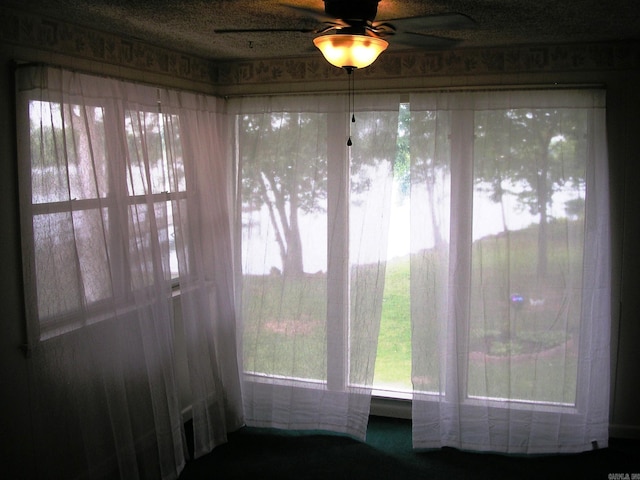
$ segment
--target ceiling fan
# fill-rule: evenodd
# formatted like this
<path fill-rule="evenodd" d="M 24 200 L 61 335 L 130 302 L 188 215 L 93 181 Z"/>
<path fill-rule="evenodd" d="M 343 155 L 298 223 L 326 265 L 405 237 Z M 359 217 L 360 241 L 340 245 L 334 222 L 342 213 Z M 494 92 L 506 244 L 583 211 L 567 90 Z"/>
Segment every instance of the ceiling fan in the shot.
<path fill-rule="evenodd" d="M 313 41 L 328 62 L 337 67 L 345 70 L 349 75 L 349 106 L 351 119 L 349 123 L 347 146 L 351 147 L 351 123 L 355 122 L 353 103 L 353 70 L 371 65 L 388 46 L 387 37 L 395 44 L 412 48 L 425 49 L 440 49 L 450 47 L 458 43 L 457 39 L 431 35 L 425 32 L 454 30 L 474 27 L 477 23 L 469 16 L 459 13 L 445 13 L 376 21 L 379 0 L 324 0 L 324 10 L 300 7 L 295 5 L 283 5 L 315 20 L 319 25 L 314 29 L 286 28 L 219 29 L 214 33 L 290 32 L 317 34 Z"/>
<path fill-rule="evenodd" d="M 473 28 L 476 24 L 474 20 L 465 14 L 454 12 L 384 20 L 376 20 L 377 11 L 379 0 L 324 0 L 324 9 L 307 8 L 286 4 L 282 5 L 318 22 L 318 26 L 312 29 L 296 28 L 272 28 L 226 29 L 215 30 L 216 34 L 263 32 L 295 32 L 317 34 L 314 42 L 330 63 L 343 68 L 350 66 L 338 63 L 348 61 L 341 59 L 334 63 L 327 55 L 324 48 L 331 49 L 338 48 L 338 42 L 346 45 L 347 39 L 356 40 L 358 48 L 372 50 L 371 55 L 375 55 L 367 65 L 349 65 L 353 68 L 361 68 L 372 63 L 388 45 L 387 38 L 397 45 L 410 48 L 427 49 L 436 49 L 449 48 L 460 42 L 457 39 L 431 35 L 426 32 L 439 30 L 441 31 Z M 350 41 L 351 49 L 355 48 L 353 41 Z"/>

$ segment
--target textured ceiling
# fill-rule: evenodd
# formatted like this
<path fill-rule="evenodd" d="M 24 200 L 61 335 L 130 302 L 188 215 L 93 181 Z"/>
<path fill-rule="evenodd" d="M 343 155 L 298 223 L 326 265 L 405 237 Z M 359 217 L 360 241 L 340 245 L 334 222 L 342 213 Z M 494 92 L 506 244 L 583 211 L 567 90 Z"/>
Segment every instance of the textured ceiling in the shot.
<path fill-rule="evenodd" d="M 152 0 L 3 0 L 3 4 L 80 25 L 145 41 L 150 44 L 217 60 L 250 59 L 314 55 L 319 54 L 312 45 L 313 34 L 292 32 L 216 33 L 216 30 L 238 28 L 273 28 L 312 29 L 318 26 L 317 21 L 298 10 L 286 7 L 284 3 L 304 8 L 324 9 L 323 0 Z M 376 20 L 381 20 L 453 12 L 464 13 L 476 21 L 476 28 L 451 31 L 431 31 L 427 33 L 453 38 L 460 41 L 457 47 L 500 46 L 504 45 L 633 40 L 640 40 L 640 4 L 635 0 L 405 0 L 380 0 Z M 391 41 L 391 49 L 401 49 Z"/>

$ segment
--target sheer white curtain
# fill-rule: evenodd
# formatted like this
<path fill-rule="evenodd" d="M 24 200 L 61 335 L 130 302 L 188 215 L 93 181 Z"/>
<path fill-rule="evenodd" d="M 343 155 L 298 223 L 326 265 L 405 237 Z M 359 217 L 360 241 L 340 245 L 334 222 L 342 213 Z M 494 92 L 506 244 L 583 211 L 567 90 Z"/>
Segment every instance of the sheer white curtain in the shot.
<path fill-rule="evenodd" d="M 195 453 L 201 456 L 226 438 L 226 432 L 242 425 L 239 378 L 237 366 L 229 194 L 230 166 L 225 160 L 226 124 L 219 101 L 205 96 L 170 91 L 46 67 L 20 67 L 17 73 L 20 201 L 23 245 L 32 421 L 38 472 L 44 478 L 176 478 L 184 465 L 186 448 L 179 388 L 184 383 L 193 412 Z M 183 331 L 178 335 L 186 341 L 188 380 L 184 382 L 176 376 L 174 308 L 171 285 L 179 281 Z"/>
<path fill-rule="evenodd" d="M 610 285 L 608 186 L 603 91 L 550 91 L 421 94 L 411 95 L 411 311 L 413 326 L 413 397 L 414 447 L 421 448 L 450 447 L 520 453 L 575 452 L 608 445 Z"/>
<path fill-rule="evenodd" d="M 243 391 L 247 424 L 292 429 L 328 429 L 364 438 L 368 418 L 384 281 L 390 191 L 396 148 L 398 101 L 396 97 L 358 97 L 354 124 L 350 122 L 345 95 L 248 98 L 230 102 L 230 111 L 237 113 L 239 179 L 238 186 L 238 221 L 242 243 L 241 262 L 244 378 Z M 350 128 L 353 145 L 349 150 L 346 145 Z"/>

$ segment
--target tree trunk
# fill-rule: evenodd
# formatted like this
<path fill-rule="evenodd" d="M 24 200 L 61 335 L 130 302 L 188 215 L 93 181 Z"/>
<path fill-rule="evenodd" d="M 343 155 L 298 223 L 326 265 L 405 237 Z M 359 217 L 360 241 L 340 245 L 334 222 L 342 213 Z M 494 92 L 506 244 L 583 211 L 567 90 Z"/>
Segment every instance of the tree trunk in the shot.
<path fill-rule="evenodd" d="M 427 192 L 429 197 L 429 210 L 433 232 L 434 238 L 434 245 L 436 249 L 437 249 L 443 245 L 444 241 L 441 230 L 441 226 L 435 209 L 435 195 L 434 191 L 435 187 L 435 182 L 434 178 L 436 174 L 433 171 L 433 176 L 430 176 L 426 179 L 425 184 L 427 188 Z"/>
<path fill-rule="evenodd" d="M 548 176 L 548 146 L 542 155 L 542 164 L 537 177 L 538 208 L 540 217 L 538 233 L 537 252 L 537 279 L 542 280 L 546 279 L 548 268 L 548 210 L 549 192 L 547 176 Z"/>
<path fill-rule="evenodd" d="M 298 204 L 297 195 L 293 195 L 290 204 L 290 210 L 288 223 L 288 227 L 285 233 L 285 237 L 287 246 L 285 257 L 282 259 L 283 263 L 283 272 L 285 275 L 298 276 L 303 274 L 303 267 L 302 244 L 300 233 L 298 218 Z"/>
<path fill-rule="evenodd" d="M 299 227 L 298 216 L 298 199 L 297 192 L 293 191 L 290 196 L 288 214 L 287 211 L 287 202 L 282 190 L 278 188 L 274 179 L 263 172 L 262 176 L 263 182 L 263 197 L 269 210 L 271 222 L 275 232 L 276 240 L 278 244 L 282 265 L 283 274 L 296 276 L 303 274 L 303 265 L 302 244 Z M 269 200 L 268 189 L 273 193 L 273 201 Z"/>

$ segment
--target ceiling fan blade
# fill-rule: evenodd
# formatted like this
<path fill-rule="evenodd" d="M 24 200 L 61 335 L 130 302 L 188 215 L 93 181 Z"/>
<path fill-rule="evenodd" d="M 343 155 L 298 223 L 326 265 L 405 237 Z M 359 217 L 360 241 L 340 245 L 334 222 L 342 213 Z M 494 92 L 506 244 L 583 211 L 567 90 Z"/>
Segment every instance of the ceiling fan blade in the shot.
<path fill-rule="evenodd" d="M 214 33 L 218 34 L 237 33 L 269 33 L 276 32 L 313 33 L 315 34 L 322 33 L 335 28 L 347 27 L 349 25 L 342 21 L 327 14 L 322 10 L 303 7 L 286 3 L 280 3 L 279 5 L 300 14 L 308 19 L 316 21 L 319 25 L 315 28 L 242 28 L 214 29 Z"/>
<path fill-rule="evenodd" d="M 373 26 L 391 24 L 395 27 L 397 32 L 415 32 L 435 30 L 452 30 L 472 28 L 476 27 L 477 23 L 470 17 L 464 14 L 458 13 L 446 13 L 432 15 L 385 20 L 373 23 Z"/>
<path fill-rule="evenodd" d="M 308 29 L 300 28 L 296 29 L 288 28 L 248 28 L 246 29 L 218 29 L 212 30 L 214 34 L 242 33 L 275 33 L 279 32 L 310 33 L 316 33 L 319 31 L 316 29 Z"/>
<path fill-rule="evenodd" d="M 348 26 L 343 22 L 333 16 L 326 14 L 325 10 L 302 7 L 295 5 L 284 3 L 280 3 L 279 5 L 302 14 L 307 17 L 311 18 L 315 20 L 319 23 L 323 23 L 338 24 L 342 26 Z"/>
<path fill-rule="evenodd" d="M 434 50 L 451 48 L 460 43 L 460 40 L 450 38 L 431 35 L 412 32 L 402 32 L 394 35 L 390 43 L 399 47 L 408 47 L 421 49 Z"/>

